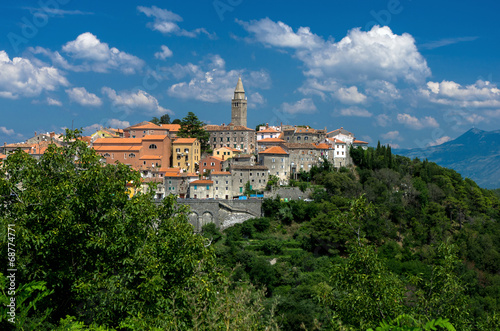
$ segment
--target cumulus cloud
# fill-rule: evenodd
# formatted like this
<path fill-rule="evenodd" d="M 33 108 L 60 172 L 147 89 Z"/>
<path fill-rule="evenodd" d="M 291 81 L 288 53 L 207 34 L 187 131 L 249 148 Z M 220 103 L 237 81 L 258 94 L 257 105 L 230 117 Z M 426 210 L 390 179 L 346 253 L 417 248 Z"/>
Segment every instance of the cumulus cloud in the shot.
<path fill-rule="evenodd" d="M 353 107 L 345 108 L 338 111 L 338 114 L 342 116 L 361 117 L 372 117 L 373 115 L 372 113 L 365 109 L 357 107 Z"/>
<path fill-rule="evenodd" d="M 332 38 L 325 40 L 311 32 L 309 28 L 300 27 L 296 32 L 289 26 L 282 22 L 275 22 L 266 18 L 261 20 L 247 22 L 237 21 L 244 29 L 252 35 L 254 40 L 268 46 L 295 49 L 295 56 L 303 62 L 308 69 L 305 74 L 312 77 L 335 77 L 340 81 L 355 83 L 373 80 L 385 80 L 393 83 L 401 80 L 412 83 L 421 83 L 430 75 L 430 71 L 425 60 L 418 51 L 413 37 L 407 33 L 400 35 L 394 34 L 389 27 L 374 26 L 370 31 L 361 31 L 360 27 L 349 31 L 345 37 L 336 43 Z"/>
<path fill-rule="evenodd" d="M 154 55 L 156 59 L 164 60 L 169 57 L 173 57 L 173 53 L 167 46 L 163 45 L 161 46 L 161 50 L 160 52 L 156 52 Z"/>
<path fill-rule="evenodd" d="M 58 100 L 48 97 L 47 97 L 46 101 L 48 105 L 58 106 L 62 106 L 62 102 Z"/>
<path fill-rule="evenodd" d="M 102 93 L 108 97 L 112 102 L 114 106 L 123 108 L 127 110 L 134 111 L 142 111 L 152 115 L 160 115 L 167 114 L 174 115 L 173 111 L 169 109 L 163 108 L 159 103 L 157 99 L 146 92 L 141 90 L 133 91 L 122 91 L 118 93 L 114 90 L 108 87 L 102 87 Z"/>
<path fill-rule="evenodd" d="M 318 110 L 317 109 L 312 99 L 308 98 L 305 98 L 291 104 L 286 102 L 282 103 L 282 108 L 283 112 L 290 114 L 310 114 L 314 113 Z"/>
<path fill-rule="evenodd" d="M 118 70 L 125 74 L 132 74 L 140 72 L 145 63 L 139 58 L 135 56 L 119 50 L 115 47 L 111 47 L 106 43 L 100 41 L 96 36 L 89 32 L 86 32 L 79 35 L 75 40 L 68 42 L 62 47 L 62 51 L 66 56 L 72 60 L 71 62 L 58 51 L 53 52 L 48 49 L 40 47 L 28 48 L 34 54 L 41 54 L 49 57 L 53 64 L 67 70 L 79 72 L 83 72 L 92 71 L 102 73 L 106 73 L 112 70 Z"/>
<path fill-rule="evenodd" d="M 10 135 L 8 136 L 14 135 L 14 133 L 15 133 L 13 129 L 7 129 L 6 127 L 2 126 L 0 126 L 0 132 L 6 135 Z"/>
<path fill-rule="evenodd" d="M 271 85 L 271 80 L 269 75 L 265 70 L 255 71 L 233 70 L 226 71 L 225 62 L 219 55 L 213 55 L 204 60 L 200 61 L 197 65 L 190 63 L 183 65 L 177 64 L 171 67 L 163 68 L 164 74 L 179 79 L 187 78 L 187 80 L 171 85 L 167 92 L 171 96 L 184 99 L 193 99 L 201 101 L 214 103 L 221 102 L 227 102 L 232 99 L 238 78 L 241 77 L 247 95 L 254 96 L 248 92 L 254 89 L 268 89 Z M 254 105 L 261 101 L 262 97 L 259 93 L 254 100 L 249 97 L 248 102 Z"/>
<path fill-rule="evenodd" d="M 84 87 L 74 87 L 76 88 L 67 89 L 66 92 L 68 95 L 71 101 L 75 102 L 83 106 L 87 106 L 98 107 L 102 105 L 102 100 L 96 95 L 87 91 Z"/>
<path fill-rule="evenodd" d="M 405 125 L 410 128 L 419 130 L 425 128 L 435 128 L 440 127 L 438 123 L 434 118 L 430 116 L 426 116 L 422 119 L 418 119 L 418 118 L 405 113 L 403 114 L 398 114 L 397 117 L 398 122 Z"/>
<path fill-rule="evenodd" d="M 198 28 L 191 31 L 185 30 L 179 27 L 178 23 L 183 21 L 182 17 L 176 14 L 171 11 L 154 6 L 151 7 L 139 6 L 138 5 L 137 10 L 145 15 L 154 19 L 154 21 L 147 24 L 147 26 L 153 30 L 159 31 L 164 34 L 171 34 L 193 38 L 201 34 L 206 34 L 209 38 L 214 39 L 216 35 L 210 33 L 204 28 Z"/>
<path fill-rule="evenodd" d="M 399 131 L 395 130 L 396 131 L 390 131 L 384 134 L 382 134 L 380 135 L 382 139 L 392 141 L 402 141 L 403 139 L 400 135 Z"/>
<path fill-rule="evenodd" d="M 441 137 L 432 142 L 428 143 L 427 146 L 435 146 L 440 145 L 451 140 L 452 139 L 448 136 L 445 136 Z"/>
<path fill-rule="evenodd" d="M 470 85 L 464 86 L 452 81 L 447 81 L 443 80 L 441 83 L 429 81 L 426 87 L 420 90 L 421 94 L 430 101 L 434 103 L 460 107 L 483 108 L 487 108 L 500 107 L 500 89 L 494 84 L 488 81 L 477 80 L 476 83 Z"/>
<path fill-rule="evenodd" d="M 35 65 L 28 59 L 20 57 L 16 57 L 11 60 L 5 51 L 0 51 L 0 97 L 14 99 L 21 97 L 34 97 L 38 96 L 44 91 L 52 91 L 56 90 L 61 86 L 65 86 L 69 85 L 68 81 L 60 71 L 53 67 Z"/>
<path fill-rule="evenodd" d="M 343 88 L 338 89 L 334 94 L 337 99 L 343 103 L 348 104 L 355 104 L 362 103 L 366 101 L 366 96 L 358 91 L 358 89 L 356 86 L 352 86 L 348 88 L 341 87 Z"/>
<path fill-rule="evenodd" d="M 130 122 L 126 121 L 124 121 L 116 119 L 109 119 L 107 122 L 107 123 L 110 127 L 122 129 L 130 126 Z"/>
<path fill-rule="evenodd" d="M 255 92 L 248 97 L 248 108 L 252 109 L 263 105 L 266 104 L 266 100 L 260 93 L 256 92 Z"/>

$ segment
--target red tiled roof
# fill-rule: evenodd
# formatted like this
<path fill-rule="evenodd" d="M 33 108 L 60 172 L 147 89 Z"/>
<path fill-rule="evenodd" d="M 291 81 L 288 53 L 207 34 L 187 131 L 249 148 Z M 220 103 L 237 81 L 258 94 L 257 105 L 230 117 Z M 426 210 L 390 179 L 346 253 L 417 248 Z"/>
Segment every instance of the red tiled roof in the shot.
<path fill-rule="evenodd" d="M 180 130 L 181 126 L 178 124 L 161 124 L 160 126 L 172 132 L 176 132 Z"/>
<path fill-rule="evenodd" d="M 94 141 L 94 145 L 97 144 L 141 144 L 143 139 L 139 138 L 99 138 Z"/>
<path fill-rule="evenodd" d="M 131 145 L 119 146 L 106 145 L 104 146 L 93 146 L 94 150 L 102 152 L 107 151 L 140 151 L 142 148 L 142 146 L 129 146 Z"/>
<path fill-rule="evenodd" d="M 278 146 L 274 146 L 262 151 L 258 153 L 260 154 L 288 154 L 282 147 Z"/>
<path fill-rule="evenodd" d="M 190 185 L 212 185 L 214 181 L 210 180 L 200 179 L 202 180 L 196 180 L 190 183 Z"/>
<path fill-rule="evenodd" d="M 316 148 L 321 149 L 328 149 L 331 147 L 328 144 L 324 143 L 319 143 L 321 144 L 317 144 L 316 147 Z"/>
<path fill-rule="evenodd" d="M 194 138 L 178 138 L 172 143 L 177 144 L 192 144 L 198 139 Z"/>
<path fill-rule="evenodd" d="M 276 133 L 281 132 L 277 130 L 272 128 L 268 128 L 263 130 L 258 131 L 258 133 Z"/>
<path fill-rule="evenodd" d="M 356 144 L 368 144 L 368 142 L 358 140 L 354 140 L 353 143 Z"/>
<path fill-rule="evenodd" d="M 161 127 L 153 123 L 149 122 L 148 124 L 139 125 L 131 128 L 139 130 L 142 129 L 160 129 Z"/>
<path fill-rule="evenodd" d="M 145 140 L 163 140 L 168 136 L 166 135 L 147 135 L 142 138 L 138 138 L 140 139 Z"/>

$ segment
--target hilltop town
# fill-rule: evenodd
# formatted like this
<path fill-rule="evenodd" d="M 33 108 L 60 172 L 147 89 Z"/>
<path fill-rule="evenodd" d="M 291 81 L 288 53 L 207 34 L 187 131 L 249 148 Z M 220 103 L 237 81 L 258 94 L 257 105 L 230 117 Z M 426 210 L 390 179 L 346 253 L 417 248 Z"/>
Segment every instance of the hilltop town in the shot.
<path fill-rule="evenodd" d="M 247 99 L 241 78 L 239 78 L 231 102 L 231 120 L 229 124 L 213 125 L 202 125 L 208 139 L 204 147 L 198 137 L 180 137 L 181 124 L 167 124 L 144 121 L 122 129 L 102 128 L 91 135 L 81 138 L 102 157 L 103 163 L 113 164 L 119 162 L 127 165 L 141 173 L 143 192 L 149 191 L 150 183 L 156 183 L 155 194 L 156 199 L 161 199 L 170 194 L 174 194 L 181 198 L 198 199 L 245 199 L 249 192 L 263 192 L 271 179 L 277 185 L 287 185 L 301 172 L 308 172 L 312 167 L 326 160 L 338 169 L 353 164 L 349 154 L 350 145 L 366 149 L 369 143 L 355 139 L 354 134 L 341 127 L 331 131 L 300 125 L 260 125 L 255 130 L 247 126 Z M 63 136 L 54 132 L 38 134 L 35 131 L 35 136 L 22 143 L 0 145 L 0 160 L 7 158 L 9 154 L 15 150 L 20 149 L 36 158 L 40 158 L 50 144 L 64 145 Z"/>

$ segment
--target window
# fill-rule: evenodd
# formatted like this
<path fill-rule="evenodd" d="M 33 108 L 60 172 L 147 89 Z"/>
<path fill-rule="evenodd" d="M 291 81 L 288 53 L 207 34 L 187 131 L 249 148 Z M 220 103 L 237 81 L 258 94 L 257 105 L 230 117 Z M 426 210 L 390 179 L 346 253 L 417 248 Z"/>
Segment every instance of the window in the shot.
<path fill-rule="evenodd" d="M 339 155 L 339 151 L 337 151 L 337 155 Z"/>
<path fill-rule="evenodd" d="M 103 157 L 107 158 L 105 157 L 110 157 L 110 154 L 109 153 L 105 153 L 104 152 Z"/>
<path fill-rule="evenodd" d="M 301 140 L 301 137 L 299 136 L 297 136 L 297 141 Z"/>
<path fill-rule="evenodd" d="M 342 155 L 344 155 L 344 151 L 342 151 Z"/>
<path fill-rule="evenodd" d="M 215 162 L 211 162 L 211 166 L 215 166 Z"/>
<path fill-rule="evenodd" d="M 226 181 L 226 185 L 228 185 L 228 181 Z"/>
<path fill-rule="evenodd" d="M 125 152 L 124 154 L 124 159 L 128 158 L 127 157 L 127 154 Z"/>
<path fill-rule="evenodd" d="M 208 164 L 205 162 L 202 164 L 205 166 Z"/>
<path fill-rule="evenodd" d="M 240 183 L 242 183 L 242 179 L 240 179 Z"/>
<path fill-rule="evenodd" d="M 111 156 L 112 159 L 114 159 L 114 153 L 112 153 Z"/>
<path fill-rule="evenodd" d="M 241 149 L 243 149 L 244 148 L 242 143 L 241 145 Z"/>
<path fill-rule="evenodd" d="M 146 130 L 144 130 L 143 133 L 144 135 L 146 132 Z"/>
<path fill-rule="evenodd" d="M 176 152 L 179 153 L 180 153 L 180 148 L 176 148 Z"/>
<path fill-rule="evenodd" d="M 218 187 L 216 187 L 217 192 L 218 191 Z"/>
<path fill-rule="evenodd" d="M 185 148 L 184 151 L 184 153 L 189 153 L 189 149 L 187 148 Z"/>
<path fill-rule="evenodd" d="M 218 184 L 218 181 L 216 181 L 216 184 Z"/>
<path fill-rule="evenodd" d="M 230 142 L 230 137 L 227 137 L 227 142 Z"/>
<path fill-rule="evenodd" d="M 194 185 L 194 190 L 197 190 L 197 185 Z"/>
<path fill-rule="evenodd" d="M 275 162 L 275 158 L 272 158 L 272 162 L 274 163 Z"/>
<path fill-rule="evenodd" d="M 157 149 L 157 146 L 154 144 L 150 144 L 149 147 L 149 149 Z"/>
<path fill-rule="evenodd" d="M 306 136 L 305 135 L 304 140 L 308 140 L 308 136 Z"/>
<path fill-rule="evenodd" d="M 284 162 L 284 158 L 283 159 L 282 157 L 281 162 Z"/>
<path fill-rule="evenodd" d="M 252 176 L 252 173 L 250 173 L 250 176 Z"/>
<path fill-rule="evenodd" d="M 217 155 L 221 154 L 220 153 L 220 151 L 217 151 Z"/>
<path fill-rule="evenodd" d="M 228 191 L 228 187 L 226 187 L 226 191 Z"/>
<path fill-rule="evenodd" d="M 130 153 L 129 156 L 129 158 L 135 158 L 136 155 L 134 153 Z"/>
<path fill-rule="evenodd" d="M 239 187 L 240 193 L 243 193 L 243 187 Z"/>
<path fill-rule="evenodd" d="M 206 187 L 206 190 L 210 190 L 208 189 L 210 188 L 208 184 Z"/>
<path fill-rule="evenodd" d="M 216 137 L 215 138 L 214 136 L 213 141 L 216 142 Z"/>

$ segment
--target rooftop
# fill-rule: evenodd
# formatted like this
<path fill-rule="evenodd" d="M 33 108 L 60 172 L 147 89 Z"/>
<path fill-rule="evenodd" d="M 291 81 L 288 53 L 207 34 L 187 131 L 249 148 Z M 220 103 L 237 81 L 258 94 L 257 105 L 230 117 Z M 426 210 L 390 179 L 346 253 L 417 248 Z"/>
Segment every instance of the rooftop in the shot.
<path fill-rule="evenodd" d="M 278 146 L 275 146 L 271 147 L 266 149 L 266 150 L 259 152 L 259 154 L 284 154 L 288 155 L 288 154 L 282 147 Z"/>
<path fill-rule="evenodd" d="M 173 143 L 176 144 L 192 144 L 198 139 L 194 138 L 176 138 Z"/>
<path fill-rule="evenodd" d="M 196 180 L 191 182 L 190 185 L 212 185 L 213 183 L 213 181 L 212 180 L 200 179 L 201 180 Z"/>

